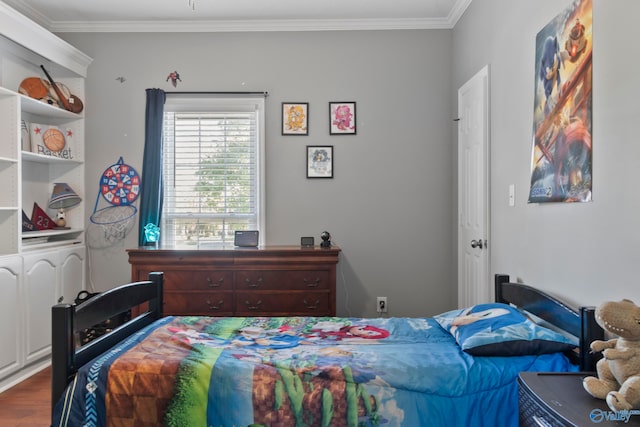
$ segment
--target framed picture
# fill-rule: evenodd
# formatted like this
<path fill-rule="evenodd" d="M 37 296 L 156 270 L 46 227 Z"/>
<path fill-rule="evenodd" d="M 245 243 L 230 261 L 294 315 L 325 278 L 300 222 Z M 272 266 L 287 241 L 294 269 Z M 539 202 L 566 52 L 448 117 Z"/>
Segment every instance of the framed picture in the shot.
<path fill-rule="evenodd" d="M 330 132 L 331 135 L 342 134 L 356 134 L 356 102 L 329 102 Z"/>
<path fill-rule="evenodd" d="M 30 142 L 31 152 L 47 156 L 70 160 L 75 158 L 75 152 L 72 148 L 73 138 L 74 133 L 72 129 L 68 128 L 60 128 L 56 126 L 45 124 L 30 123 Z"/>
<path fill-rule="evenodd" d="M 282 135 L 308 135 L 308 113 L 309 107 L 308 103 L 292 103 L 282 102 Z"/>
<path fill-rule="evenodd" d="M 333 178 L 333 146 L 307 146 L 307 178 Z"/>

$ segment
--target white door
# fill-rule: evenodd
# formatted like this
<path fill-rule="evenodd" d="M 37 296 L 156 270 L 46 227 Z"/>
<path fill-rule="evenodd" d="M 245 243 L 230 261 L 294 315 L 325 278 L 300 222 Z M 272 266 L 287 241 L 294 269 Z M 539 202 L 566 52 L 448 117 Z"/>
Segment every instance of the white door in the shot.
<path fill-rule="evenodd" d="M 458 256 L 458 304 L 460 308 L 480 303 L 491 302 L 492 296 L 489 273 L 489 148 L 489 70 L 487 65 L 458 90 Z"/>

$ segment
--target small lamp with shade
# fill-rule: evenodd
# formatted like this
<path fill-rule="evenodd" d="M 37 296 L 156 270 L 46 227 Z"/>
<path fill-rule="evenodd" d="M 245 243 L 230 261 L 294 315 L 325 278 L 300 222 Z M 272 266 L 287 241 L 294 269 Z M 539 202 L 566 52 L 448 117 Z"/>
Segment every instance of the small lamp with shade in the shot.
<path fill-rule="evenodd" d="M 55 220 L 56 225 L 60 228 L 66 228 L 66 215 L 64 209 L 72 207 L 80 203 L 81 199 L 69 185 L 65 183 L 54 183 L 54 186 L 48 207 L 51 209 L 58 209 Z"/>

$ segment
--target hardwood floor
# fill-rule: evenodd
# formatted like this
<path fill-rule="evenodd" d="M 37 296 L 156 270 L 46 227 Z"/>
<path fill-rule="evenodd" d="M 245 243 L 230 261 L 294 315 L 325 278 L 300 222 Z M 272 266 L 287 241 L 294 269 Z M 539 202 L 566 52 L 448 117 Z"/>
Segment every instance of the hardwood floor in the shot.
<path fill-rule="evenodd" d="M 51 420 L 51 371 L 49 367 L 42 371 L 0 394 L 0 426 L 5 427 L 46 427 L 50 426 Z"/>

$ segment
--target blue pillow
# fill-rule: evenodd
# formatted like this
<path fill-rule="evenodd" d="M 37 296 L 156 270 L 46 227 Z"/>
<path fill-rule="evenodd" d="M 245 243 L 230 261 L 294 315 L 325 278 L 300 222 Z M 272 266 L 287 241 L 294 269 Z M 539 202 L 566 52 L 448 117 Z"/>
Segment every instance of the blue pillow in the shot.
<path fill-rule="evenodd" d="M 469 308 L 450 311 L 433 317 L 437 322 L 454 337 L 463 351 L 476 356 L 504 356 L 535 355 L 560 352 L 574 349 L 576 345 L 571 339 L 535 323 L 526 317 L 517 309 L 506 304 L 496 303 L 474 305 Z"/>

